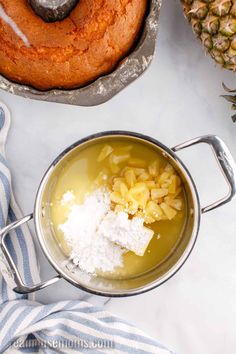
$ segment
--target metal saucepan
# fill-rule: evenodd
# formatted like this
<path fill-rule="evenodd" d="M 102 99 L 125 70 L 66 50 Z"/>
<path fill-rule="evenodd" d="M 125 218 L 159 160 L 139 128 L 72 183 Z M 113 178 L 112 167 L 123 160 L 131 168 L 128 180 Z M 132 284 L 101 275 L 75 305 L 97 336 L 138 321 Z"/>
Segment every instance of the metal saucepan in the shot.
<path fill-rule="evenodd" d="M 40 184 L 37 194 L 33 213 L 9 225 L 0 231 L 0 246 L 2 262 L 4 269 L 3 275 L 11 288 L 17 293 L 30 293 L 46 287 L 63 278 L 77 287 L 92 293 L 107 296 L 126 296 L 138 294 L 152 289 L 162 284 L 176 273 L 185 262 L 192 250 L 196 241 L 200 224 L 201 215 L 228 202 L 236 195 L 236 166 L 231 154 L 223 141 L 215 135 L 208 135 L 193 139 L 170 149 L 158 141 L 140 134 L 123 131 L 112 131 L 95 134 L 77 142 L 61 153 L 51 165 L 45 174 Z M 177 244 L 168 257 L 154 269 L 140 276 L 130 279 L 114 280 L 90 276 L 79 270 L 73 271 L 68 266 L 69 261 L 56 241 L 51 225 L 50 214 L 50 196 L 55 182 L 61 170 L 69 158 L 79 154 L 80 149 L 100 141 L 108 142 L 123 139 L 129 142 L 136 141 L 150 147 L 163 155 L 173 166 L 182 178 L 187 202 L 187 216 L 185 226 Z M 58 274 L 55 277 L 39 284 L 30 286 L 24 283 L 8 250 L 5 240 L 6 235 L 12 230 L 31 220 L 33 218 L 37 237 L 45 255 Z M 229 191 L 228 195 L 208 206 L 201 208 L 197 189 L 193 180 L 187 168 L 175 153 L 180 150 L 199 143 L 205 143 L 210 145 L 222 172 L 229 186 Z"/>

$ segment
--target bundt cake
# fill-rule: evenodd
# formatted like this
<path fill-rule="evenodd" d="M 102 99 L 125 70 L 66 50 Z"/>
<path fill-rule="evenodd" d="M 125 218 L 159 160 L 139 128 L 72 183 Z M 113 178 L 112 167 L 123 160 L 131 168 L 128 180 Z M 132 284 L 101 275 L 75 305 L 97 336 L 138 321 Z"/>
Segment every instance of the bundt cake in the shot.
<path fill-rule="evenodd" d="M 7 0 L 0 0 L 0 74 L 15 82 L 28 85 L 41 90 L 48 90 L 54 88 L 60 88 L 69 89 L 84 86 L 99 77 L 112 71 L 119 62 L 130 50 L 134 44 L 142 26 L 148 1 L 144 0 L 79 0 L 68 15 L 62 20 L 49 23 L 44 20 L 31 5 L 30 1 L 24 0 L 11 1 Z"/>

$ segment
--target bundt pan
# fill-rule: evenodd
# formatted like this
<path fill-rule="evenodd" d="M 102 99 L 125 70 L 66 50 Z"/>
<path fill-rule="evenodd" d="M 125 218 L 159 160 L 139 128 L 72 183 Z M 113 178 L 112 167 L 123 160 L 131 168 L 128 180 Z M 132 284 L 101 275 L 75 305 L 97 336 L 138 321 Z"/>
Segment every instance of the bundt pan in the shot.
<path fill-rule="evenodd" d="M 150 64 L 154 56 L 158 26 L 158 22 L 161 4 L 161 0 L 150 0 L 150 3 L 148 11 L 140 38 L 133 51 L 127 57 L 123 59 L 114 71 L 109 74 L 99 78 L 90 84 L 81 88 L 69 90 L 55 89 L 47 91 L 41 91 L 26 85 L 17 84 L 0 75 L 0 89 L 4 90 L 8 92 L 28 98 L 45 101 L 69 104 L 81 106 L 93 106 L 101 104 L 109 100 L 144 73 Z"/>

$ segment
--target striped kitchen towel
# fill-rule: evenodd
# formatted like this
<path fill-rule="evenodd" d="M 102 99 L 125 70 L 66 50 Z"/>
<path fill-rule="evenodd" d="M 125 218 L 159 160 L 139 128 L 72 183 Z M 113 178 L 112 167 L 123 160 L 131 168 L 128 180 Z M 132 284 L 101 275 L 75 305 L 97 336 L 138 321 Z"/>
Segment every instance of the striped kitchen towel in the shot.
<path fill-rule="evenodd" d="M 68 353 L 72 352 L 83 353 L 123 353 L 144 354 L 148 353 L 167 354 L 172 353 L 163 347 L 155 340 L 151 338 L 135 327 L 107 312 L 103 309 L 82 301 L 66 301 L 44 305 L 34 301 L 25 295 L 16 294 L 10 289 L 0 272 L 0 353 Z M 21 214 L 12 193 L 11 177 L 5 156 L 5 143 L 10 123 L 10 115 L 6 106 L 0 103 L 0 227 L 2 228 L 7 224 L 20 218 Z M 33 242 L 28 228 L 24 225 L 13 231 L 7 237 L 7 246 L 24 280 L 28 284 L 38 283 L 40 279 Z"/>

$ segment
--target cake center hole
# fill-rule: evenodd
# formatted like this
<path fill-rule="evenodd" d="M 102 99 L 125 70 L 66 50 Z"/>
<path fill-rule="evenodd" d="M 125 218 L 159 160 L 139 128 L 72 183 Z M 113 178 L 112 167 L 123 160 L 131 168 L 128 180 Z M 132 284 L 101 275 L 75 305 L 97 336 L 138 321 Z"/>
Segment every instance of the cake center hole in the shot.
<path fill-rule="evenodd" d="M 60 21 L 67 17 L 79 1 L 80 0 L 29 0 L 29 2 L 35 13 L 43 19 L 44 21 L 49 22 L 53 22 Z"/>

